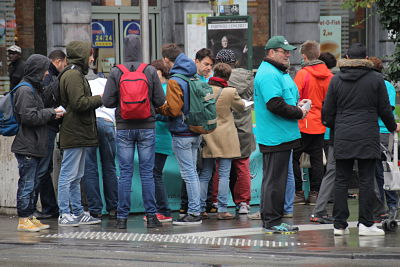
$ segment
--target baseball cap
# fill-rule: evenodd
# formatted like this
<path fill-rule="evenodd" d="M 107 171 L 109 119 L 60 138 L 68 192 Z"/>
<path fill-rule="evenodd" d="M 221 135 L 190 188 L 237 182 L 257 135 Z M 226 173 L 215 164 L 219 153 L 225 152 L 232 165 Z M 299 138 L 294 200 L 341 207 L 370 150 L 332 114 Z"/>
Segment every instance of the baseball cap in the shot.
<path fill-rule="evenodd" d="M 16 45 L 14 45 L 10 46 L 7 50 L 7 51 L 18 52 L 16 53 L 21 53 L 21 49 L 20 47 Z"/>
<path fill-rule="evenodd" d="M 282 49 L 290 51 L 290 50 L 294 50 L 298 49 L 294 46 L 290 45 L 288 41 L 286 40 L 284 36 L 272 36 L 268 41 L 264 49 L 266 50 L 271 49 L 282 48 Z"/>
<path fill-rule="evenodd" d="M 221 49 L 217 54 L 215 58 L 217 62 L 228 63 L 235 63 L 236 61 L 236 57 L 234 53 L 231 49 Z"/>

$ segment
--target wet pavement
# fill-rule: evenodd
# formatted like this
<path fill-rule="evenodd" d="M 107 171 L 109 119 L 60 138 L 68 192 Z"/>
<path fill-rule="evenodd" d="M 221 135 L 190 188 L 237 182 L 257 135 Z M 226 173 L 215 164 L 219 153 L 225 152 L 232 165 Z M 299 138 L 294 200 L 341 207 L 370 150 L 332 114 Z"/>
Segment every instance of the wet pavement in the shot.
<path fill-rule="evenodd" d="M 308 218 L 314 206 L 296 205 L 293 219 L 285 219 L 286 222 L 298 225 L 300 229 L 299 233 L 291 235 L 264 234 L 260 226 L 260 221 L 248 219 L 246 215 L 238 215 L 235 220 L 221 221 L 212 216 L 201 225 L 191 226 L 174 226 L 170 223 L 164 223 L 161 229 L 147 229 L 142 214 L 130 215 L 127 230 L 119 230 L 114 228 L 115 221 L 106 217 L 100 225 L 72 227 L 58 227 L 56 218 L 42 221 L 51 225 L 50 229 L 36 233 L 16 232 L 17 217 L 0 216 L 0 266 L 101 266 L 105 265 L 126 266 L 258 266 L 352 266 L 400 266 L 400 233 L 390 233 L 382 237 L 359 237 L 356 224 L 358 206 L 356 200 L 349 200 L 351 214 L 350 221 L 350 235 L 343 237 L 333 237 L 332 225 L 322 225 L 309 222 Z M 257 211 L 258 207 L 253 205 L 252 212 Z"/>

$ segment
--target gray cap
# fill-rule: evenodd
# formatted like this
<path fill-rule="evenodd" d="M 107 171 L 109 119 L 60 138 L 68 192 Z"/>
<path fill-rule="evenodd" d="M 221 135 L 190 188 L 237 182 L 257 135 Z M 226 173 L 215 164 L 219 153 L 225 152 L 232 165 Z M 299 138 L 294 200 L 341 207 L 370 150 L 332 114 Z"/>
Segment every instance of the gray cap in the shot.
<path fill-rule="evenodd" d="M 7 51 L 18 52 L 16 53 L 21 53 L 22 51 L 20 47 L 16 45 L 14 45 L 10 46 L 7 50 Z"/>

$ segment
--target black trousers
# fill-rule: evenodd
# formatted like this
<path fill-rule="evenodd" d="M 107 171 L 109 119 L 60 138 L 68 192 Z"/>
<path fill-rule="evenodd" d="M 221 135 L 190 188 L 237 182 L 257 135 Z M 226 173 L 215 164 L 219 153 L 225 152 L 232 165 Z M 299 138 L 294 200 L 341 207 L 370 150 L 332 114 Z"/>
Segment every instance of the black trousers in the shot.
<path fill-rule="evenodd" d="M 263 153 L 263 177 L 261 189 L 261 197 L 260 210 L 264 228 L 268 228 L 280 224 L 283 214 L 286 186 L 288 174 L 288 167 L 291 151 L 287 151 L 277 152 Z"/>
<path fill-rule="evenodd" d="M 373 224 L 373 212 L 376 200 L 374 190 L 375 169 L 376 165 L 376 159 L 357 159 L 358 163 L 359 181 L 359 223 L 361 223 L 368 227 Z M 346 159 L 342 160 L 336 159 L 336 168 L 335 191 L 335 198 L 333 210 L 334 226 L 337 229 L 343 229 L 348 226 L 347 221 L 349 214 L 348 204 L 347 200 L 349 183 L 352 175 L 353 165 L 355 159 Z"/>
<path fill-rule="evenodd" d="M 300 148 L 294 149 L 293 156 L 293 168 L 295 180 L 296 191 L 302 191 L 302 178 L 299 159 L 300 160 L 301 153 L 305 152 L 310 155 L 311 170 L 310 183 L 310 191 L 314 191 L 319 192 L 320 187 L 324 172 L 323 159 L 323 152 L 322 152 L 324 145 L 324 134 L 311 134 L 301 133 L 301 139 L 302 145 Z"/>

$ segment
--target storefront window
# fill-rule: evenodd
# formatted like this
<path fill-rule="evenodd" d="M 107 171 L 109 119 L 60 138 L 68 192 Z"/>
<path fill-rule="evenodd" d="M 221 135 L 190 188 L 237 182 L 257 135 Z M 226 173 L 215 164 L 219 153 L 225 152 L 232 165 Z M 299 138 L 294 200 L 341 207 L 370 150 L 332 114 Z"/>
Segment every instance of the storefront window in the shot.
<path fill-rule="evenodd" d="M 331 52 L 337 58 L 343 57 L 349 46 L 354 43 L 361 43 L 366 44 L 366 25 L 365 21 L 366 17 L 366 13 L 365 9 L 359 9 L 354 12 L 350 10 L 342 9 L 341 6 L 341 1 L 331 0 L 320 0 L 320 32 L 321 52 Z"/>
<path fill-rule="evenodd" d="M 91 0 L 92 5 L 95 6 L 139 6 L 140 1 L 138 0 Z M 148 0 L 148 5 L 151 6 L 157 6 L 157 0 Z"/>

